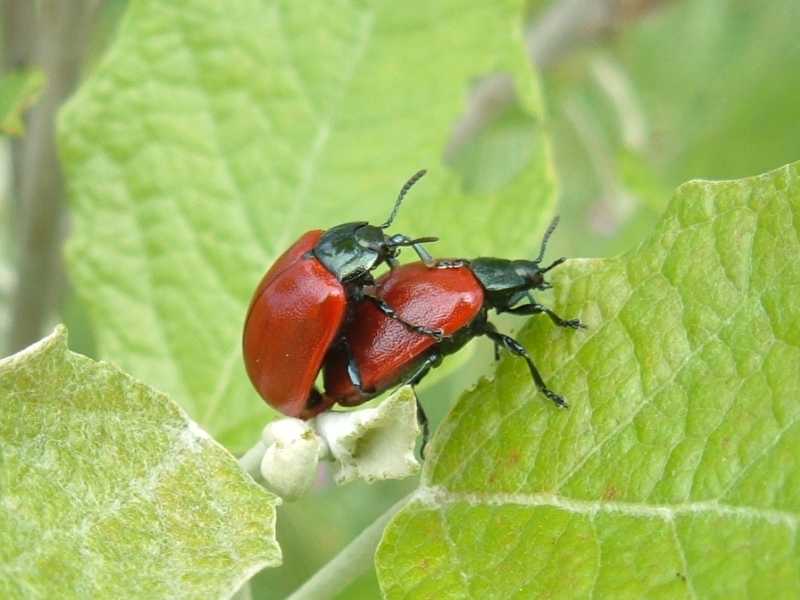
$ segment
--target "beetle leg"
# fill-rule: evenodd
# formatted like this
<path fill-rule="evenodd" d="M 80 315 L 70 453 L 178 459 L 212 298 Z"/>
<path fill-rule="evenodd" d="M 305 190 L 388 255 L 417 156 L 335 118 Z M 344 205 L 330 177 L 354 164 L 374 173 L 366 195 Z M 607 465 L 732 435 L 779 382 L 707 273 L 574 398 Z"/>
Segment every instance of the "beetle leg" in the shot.
<path fill-rule="evenodd" d="M 413 244 L 412 247 L 419 257 L 422 262 L 428 267 L 432 267 L 435 262 L 433 258 L 424 247 L 420 244 Z"/>
<path fill-rule="evenodd" d="M 460 259 L 441 259 L 435 261 L 433 267 L 440 269 L 460 268 L 467 265 L 467 261 Z"/>
<path fill-rule="evenodd" d="M 348 340 L 343 337 L 341 341 L 344 348 L 347 359 L 347 372 L 350 380 L 354 387 L 358 389 L 360 393 L 363 392 L 363 384 L 360 372 L 351 347 Z"/>
<path fill-rule="evenodd" d="M 428 354 L 425 358 L 418 366 L 414 372 L 406 379 L 405 384 L 412 386 L 412 389 L 428 374 L 431 369 L 442 363 L 442 355 L 435 350 Z M 422 442 L 420 450 L 420 456 L 424 461 L 425 455 L 425 451 L 429 437 L 429 429 L 428 418 L 414 390 L 417 412 L 417 419 L 422 429 Z"/>
<path fill-rule="evenodd" d="M 429 421 L 427 415 L 424 410 L 416 395 L 416 391 L 414 391 L 415 396 L 417 421 L 422 430 L 422 439 L 420 449 L 420 457 L 424 462 L 425 456 L 425 452 L 429 439 Z"/>
<path fill-rule="evenodd" d="M 529 315 L 546 313 L 556 326 L 574 329 L 586 329 L 586 326 L 578 319 L 564 319 L 558 315 L 553 311 L 545 306 L 535 302 L 511 308 L 507 308 L 503 312 L 520 315 Z"/>
<path fill-rule="evenodd" d="M 429 267 L 434 266 L 435 261 L 428 251 L 424 247 L 421 242 L 426 241 L 437 241 L 437 238 L 422 238 L 414 239 L 402 234 L 395 234 L 390 238 L 389 245 L 393 248 L 397 248 L 403 246 L 411 246 L 424 264 Z"/>
<path fill-rule="evenodd" d="M 445 337 L 443 329 L 435 329 L 423 326 L 415 325 L 407 322 L 400 317 L 392 307 L 383 300 L 375 296 L 369 294 L 365 294 L 364 298 L 372 302 L 374 306 L 386 316 L 401 323 L 410 330 L 420 334 L 432 337 L 438 342 L 441 342 Z"/>
<path fill-rule="evenodd" d="M 441 364 L 442 356 L 438 351 L 434 350 L 424 358 L 415 371 L 407 378 L 405 384 L 413 386 L 418 385 L 423 378 L 428 374 L 431 369 Z"/>
<path fill-rule="evenodd" d="M 541 393 L 551 400 L 560 408 L 569 408 L 566 400 L 561 396 L 555 393 L 548 388 L 525 348 L 521 344 L 511 337 L 507 335 L 499 333 L 492 324 L 487 322 L 482 332 L 485 335 L 497 344 L 501 345 L 515 355 L 525 360 L 535 384 Z"/>

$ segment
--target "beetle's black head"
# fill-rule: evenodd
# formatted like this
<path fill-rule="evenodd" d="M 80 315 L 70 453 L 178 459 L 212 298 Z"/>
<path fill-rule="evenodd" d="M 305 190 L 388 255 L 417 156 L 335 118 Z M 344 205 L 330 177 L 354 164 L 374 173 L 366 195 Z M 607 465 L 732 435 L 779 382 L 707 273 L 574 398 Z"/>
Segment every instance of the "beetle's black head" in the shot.
<path fill-rule="evenodd" d="M 390 226 L 396 216 L 403 199 L 411 187 L 426 173 L 422 170 L 418 172 L 402 187 L 389 218 L 381 226 L 375 226 L 365 222 L 346 223 L 327 230 L 321 237 L 312 252 L 321 263 L 342 282 L 353 282 L 370 279 L 370 272 L 383 263 L 393 265 L 402 247 L 412 246 L 420 253 L 419 244 L 438 240 L 432 237 L 412 239 L 402 234 L 388 235 L 383 231 Z"/>
<path fill-rule="evenodd" d="M 469 261 L 470 268 L 482 285 L 486 294 L 486 301 L 488 306 L 502 311 L 512 307 L 526 297 L 532 290 L 545 290 L 552 287 L 550 283 L 545 280 L 545 274 L 552 269 L 565 261 L 563 257 L 558 259 L 546 267 L 541 266 L 547 243 L 558 223 L 557 216 L 548 228 L 543 239 L 538 257 L 533 260 L 512 260 L 496 258 L 479 258 Z"/>
<path fill-rule="evenodd" d="M 544 276 L 545 272 L 536 261 L 522 260 L 516 260 L 512 262 L 515 272 L 524 280 L 526 288 L 532 290 L 543 290 L 551 288 L 551 284 L 545 280 Z"/>

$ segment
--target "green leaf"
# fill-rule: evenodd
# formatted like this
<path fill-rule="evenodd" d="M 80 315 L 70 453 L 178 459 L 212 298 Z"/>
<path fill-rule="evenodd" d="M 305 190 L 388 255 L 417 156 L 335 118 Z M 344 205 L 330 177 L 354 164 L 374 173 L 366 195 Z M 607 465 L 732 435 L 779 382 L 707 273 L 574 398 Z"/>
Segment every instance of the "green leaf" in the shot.
<path fill-rule="evenodd" d="M 45 81 L 45 74 L 39 70 L 33 69 L 29 70 L 10 72 L 0 78 L 0 131 L 8 135 L 19 136 L 24 135 L 24 124 L 22 120 L 23 115 L 38 99 L 44 87 Z"/>
<path fill-rule="evenodd" d="M 60 142 L 74 208 L 74 232 L 67 249 L 70 274 L 96 325 L 99 352 L 179 401 L 196 420 L 231 448 L 242 449 L 256 438 L 269 413 L 246 379 L 240 355 L 241 328 L 251 293 L 268 265 L 304 231 L 354 220 L 383 221 L 404 179 L 423 166 L 432 170 L 408 199 L 393 230 L 443 238 L 430 249 L 439 255 L 471 256 L 483 253 L 531 254 L 553 207 L 553 182 L 536 84 L 520 43 L 521 0 L 477 4 L 462 0 L 431 3 L 366 1 L 299 4 L 282 0 L 244 1 L 188 0 L 169 3 L 133 0 L 110 52 L 61 115 Z M 516 120 L 527 120 L 524 138 L 500 135 L 487 141 L 490 147 L 527 144 L 527 152 L 510 167 L 487 166 L 489 184 L 477 187 L 440 163 L 473 79 L 495 71 L 512 75 L 519 98 Z M 469 168 L 477 168 L 474 151 Z M 470 196 L 463 189 L 481 188 Z"/>
<path fill-rule="evenodd" d="M 796 543 L 800 503 L 800 267 L 800 162 L 759 177 L 728 182 L 689 182 L 680 188 L 653 235 L 634 251 L 616 259 L 571 261 L 554 275 L 557 313 L 582 318 L 590 328 L 584 332 L 560 331 L 545 319 L 531 319 L 520 334 L 550 386 L 572 401 L 569 412 L 558 411 L 532 388 L 525 365 L 510 357 L 501 363 L 495 378 L 465 395 L 436 434 L 417 497 L 400 513 L 386 531 L 376 559 L 379 577 L 386 597 L 487 598 L 693 598 L 798 597 L 800 554 Z"/>
<path fill-rule="evenodd" d="M 60 326 L 51 336 L 0 363 L 0 525 L 0 597 L 117 598 L 135 596 L 151 598 L 213 598 L 229 596 L 258 569 L 280 564 L 280 550 L 275 539 L 275 498 L 246 476 L 231 455 L 217 444 L 164 395 L 141 384 L 108 363 L 98 362 L 67 350 L 66 330 Z"/>

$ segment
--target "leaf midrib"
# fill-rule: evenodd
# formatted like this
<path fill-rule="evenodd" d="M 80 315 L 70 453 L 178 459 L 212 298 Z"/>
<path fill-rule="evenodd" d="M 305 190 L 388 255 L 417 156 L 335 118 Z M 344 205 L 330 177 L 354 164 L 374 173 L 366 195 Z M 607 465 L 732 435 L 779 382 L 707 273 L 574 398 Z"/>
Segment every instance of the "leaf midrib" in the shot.
<path fill-rule="evenodd" d="M 751 506 L 722 503 L 716 500 L 663 504 L 609 500 L 583 500 L 545 492 L 528 494 L 516 493 L 454 492 L 443 487 L 431 486 L 421 486 L 411 499 L 424 506 L 436 509 L 442 509 L 455 504 L 464 504 L 475 507 L 493 507 L 514 506 L 534 508 L 549 507 L 592 517 L 602 512 L 613 513 L 631 517 L 656 519 L 668 522 L 674 521 L 676 517 L 698 515 L 708 515 L 738 519 L 763 520 L 775 525 L 783 525 L 796 532 L 800 515 L 790 511 Z"/>

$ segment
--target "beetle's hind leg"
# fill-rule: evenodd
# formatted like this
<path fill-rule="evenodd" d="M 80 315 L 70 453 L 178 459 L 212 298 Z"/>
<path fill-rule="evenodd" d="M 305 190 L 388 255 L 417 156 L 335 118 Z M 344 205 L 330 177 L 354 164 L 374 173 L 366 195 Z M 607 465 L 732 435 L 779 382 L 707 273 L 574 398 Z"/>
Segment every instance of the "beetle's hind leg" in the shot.
<path fill-rule="evenodd" d="M 428 418 L 416 394 L 415 386 L 429 373 L 431 369 L 442 363 L 442 356 L 439 351 L 435 350 L 426 356 L 423 360 L 405 381 L 405 385 L 410 385 L 414 389 L 417 411 L 417 419 L 422 431 L 422 441 L 420 449 L 420 455 L 421 459 L 425 460 L 425 450 L 427 446 L 429 438 L 429 425 Z"/>
<path fill-rule="evenodd" d="M 523 358 L 526 362 L 535 384 L 540 392 L 553 402 L 560 408 L 568 408 L 567 402 L 561 395 L 557 394 L 548 388 L 541 375 L 529 355 L 527 351 L 518 341 L 507 335 L 499 333 L 493 325 L 487 322 L 483 329 L 482 333 L 491 339 L 495 344 L 500 345 L 516 356 Z"/>

